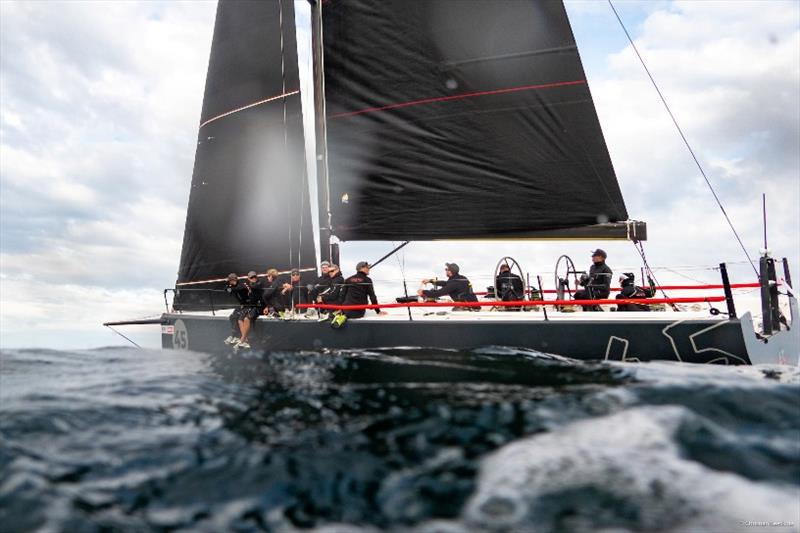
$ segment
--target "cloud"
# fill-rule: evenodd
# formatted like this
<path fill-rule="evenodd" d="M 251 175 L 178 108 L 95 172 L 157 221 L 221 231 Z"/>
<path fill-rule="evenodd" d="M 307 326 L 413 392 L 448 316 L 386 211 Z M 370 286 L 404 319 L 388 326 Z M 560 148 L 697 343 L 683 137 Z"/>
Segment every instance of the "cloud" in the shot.
<path fill-rule="evenodd" d="M 110 337 L 98 329 L 101 321 L 158 308 L 160 289 L 173 283 L 177 267 L 216 2 L 121 2 L 99 5 L 89 2 L 2 2 L 0 21 L 0 95 L 0 221 L 2 306 L 0 335 L 5 346 L 15 338 L 29 346 L 35 340 L 21 333 L 32 316 L 54 331 L 55 338 L 64 338 L 66 330 L 95 332 L 87 344 Z"/>
<path fill-rule="evenodd" d="M 773 248 L 797 261 L 800 190 L 800 99 L 797 94 L 800 83 L 800 6 L 793 2 L 676 2 L 647 16 L 636 32 L 635 41 L 731 218 L 739 231 L 751 255 L 755 255 L 761 243 L 761 192 L 767 193 Z M 736 251 L 736 243 L 712 196 L 629 45 L 609 55 L 608 68 L 592 79 L 592 90 L 615 167 L 632 216 L 648 220 L 654 255 L 661 258 L 683 252 L 704 261 L 713 261 L 714 254 L 726 255 Z"/>

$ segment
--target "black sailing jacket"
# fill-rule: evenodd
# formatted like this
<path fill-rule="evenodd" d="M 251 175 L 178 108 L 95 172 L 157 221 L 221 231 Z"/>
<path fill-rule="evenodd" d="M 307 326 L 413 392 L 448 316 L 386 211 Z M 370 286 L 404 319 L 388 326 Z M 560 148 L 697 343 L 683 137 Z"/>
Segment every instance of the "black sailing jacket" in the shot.
<path fill-rule="evenodd" d="M 247 280 L 243 283 L 238 283 L 235 287 L 227 286 L 225 291 L 234 295 L 242 306 L 261 306 L 262 282 L 257 282 L 254 284 L 250 284 Z"/>
<path fill-rule="evenodd" d="M 236 283 L 238 284 L 233 286 L 229 285 L 226 286 L 225 291 L 233 295 L 237 298 L 238 302 L 243 305 L 247 303 L 247 298 L 248 294 L 247 287 L 244 283 Z"/>
<path fill-rule="evenodd" d="M 340 303 L 343 305 L 362 305 L 367 304 L 368 297 L 372 304 L 379 304 L 375 294 L 372 280 L 365 274 L 360 271 L 345 280 L 341 292 Z M 380 315 L 380 309 L 374 309 Z"/>
<path fill-rule="evenodd" d="M 608 298 L 610 291 L 611 281 L 613 273 L 604 261 L 603 263 L 593 263 L 589 270 L 589 282 L 587 286 L 592 288 L 593 294 L 595 299 L 604 299 Z"/>
<path fill-rule="evenodd" d="M 441 288 L 430 290 L 426 290 L 422 293 L 427 297 L 437 298 L 443 296 L 449 296 L 453 301 L 464 302 L 471 302 L 478 301 L 477 297 L 474 293 L 470 281 L 464 276 L 459 274 L 455 274 L 446 281 L 435 281 L 434 285 Z"/>
<path fill-rule="evenodd" d="M 329 286 L 318 294 L 322 297 L 322 302 L 326 304 L 336 304 L 341 302 L 341 295 L 345 281 L 341 273 L 337 273 L 334 277 L 330 278 Z"/>
<path fill-rule="evenodd" d="M 315 281 L 309 293 L 309 301 L 313 304 L 316 300 L 317 296 L 324 292 L 330 288 L 332 282 L 330 276 L 326 274 L 321 274 Z"/>
<path fill-rule="evenodd" d="M 504 301 L 519 300 L 523 298 L 524 290 L 522 279 L 516 274 L 509 272 L 502 272 L 496 277 L 497 297 Z"/>
<path fill-rule="evenodd" d="M 647 289 L 637 286 L 631 281 L 626 280 L 622 285 L 621 291 L 616 297 L 616 299 L 633 298 L 650 298 L 655 295 L 652 289 Z M 644 304 L 628 303 L 626 304 L 617 304 L 617 311 L 650 311 L 650 307 Z"/>
<path fill-rule="evenodd" d="M 262 291 L 261 298 L 262 302 L 265 307 L 274 306 L 274 302 L 280 289 L 280 277 L 276 276 L 271 282 L 265 278 L 262 282 Z"/>

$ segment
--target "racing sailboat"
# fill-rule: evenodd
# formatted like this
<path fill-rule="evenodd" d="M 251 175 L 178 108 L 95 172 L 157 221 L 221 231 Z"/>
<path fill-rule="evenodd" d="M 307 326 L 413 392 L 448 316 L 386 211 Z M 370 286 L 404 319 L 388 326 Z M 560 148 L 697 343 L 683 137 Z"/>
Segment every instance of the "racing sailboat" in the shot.
<path fill-rule="evenodd" d="M 318 228 L 314 228 L 306 165 L 293 1 L 246 2 L 221 0 L 218 7 L 199 133 L 180 267 L 171 305 L 160 319 L 163 347 L 220 352 L 230 327 L 225 309 L 237 304 L 222 290 L 226 274 L 270 267 L 315 276 L 319 260 L 338 260 L 338 242 L 366 240 L 523 239 L 607 239 L 646 240 L 646 224 L 630 219 L 612 165 L 564 6 L 558 1 L 523 0 L 506 2 L 422 0 L 416 1 L 312 0 Z M 693 300 L 725 303 L 727 309 L 698 313 L 643 313 L 563 312 L 564 300 L 511 302 L 516 306 L 551 306 L 545 313 L 504 313 L 502 304 L 394 303 L 403 313 L 353 320 L 337 330 L 300 312 L 281 320 L 257 319 L 250 338 L 253 349 L 284 350 L 398 347 L 467 348 L 495 345 L 522 347 L 583 359 L 644 360 L 662 359 L 701 363 L 797 362 L 800 328 L 792 327 L 798 312 L 785 260 L 783 280 L 779 280 L 775 259 L 761 258 L 762 325 L 758 332 L 749 313 L 738 316 L 723 264 L 723 296 Z M 789 301 L 790 319 L 782 315 L 778 301 L 784 291 Z M 480 312 L 460 313 L 440 307 L 480 307 Z M 314 233 L 319 241 L 320 257 L 315 252 Z"/>

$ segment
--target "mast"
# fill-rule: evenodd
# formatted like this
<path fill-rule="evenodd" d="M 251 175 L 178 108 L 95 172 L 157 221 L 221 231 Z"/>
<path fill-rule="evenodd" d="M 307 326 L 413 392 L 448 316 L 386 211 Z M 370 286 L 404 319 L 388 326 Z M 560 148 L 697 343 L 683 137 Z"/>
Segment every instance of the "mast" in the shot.
<path fill-rule="evenodd" d="M 328 166 L 324 74 L 324 61 L 322 27 L 322 0 L 309 0 L 311 7 L 311 23 L 312 45 L 314 97 L 315 127 L 315 156 L 316 164 L 319 225 L 320 261 L 331 261 L 331 229 L 330 196 Z"/>

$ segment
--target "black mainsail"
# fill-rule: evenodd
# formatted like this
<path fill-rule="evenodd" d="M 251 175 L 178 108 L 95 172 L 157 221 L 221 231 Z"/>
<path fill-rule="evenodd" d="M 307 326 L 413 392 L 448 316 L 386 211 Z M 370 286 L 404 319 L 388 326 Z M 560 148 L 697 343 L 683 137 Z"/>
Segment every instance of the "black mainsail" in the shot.
<path fill-rule="evenodd" d="M 176 308 L 203 308 L 209 306 L 208 295 L 201 290 L 216 287 L 207 281 L 222 278 L 231 272 L 243 274 L 250 270 L 262 272 L 271 267 L 281 270 L 292 268 L 317 270 L 305 159 L 293 0 L 263 1 L 222 0 L 218 6 L 205 91 L 177 287 L 184 289 L 176 299 Z"/>
<path fill-rule="evenodd" d="M 603 229 L 628 218 L 563 4 L 557 1 L 521 0 L 490 2 L 475 0 L 331 0 L 323 4 L 323 31 L 331 232 L 342 240 L 414 240 L 460 238 L 503 238 L 543 236 L 577 237 L 582 227 L 592 226 L 591 237 L 602 237 Z"/>

